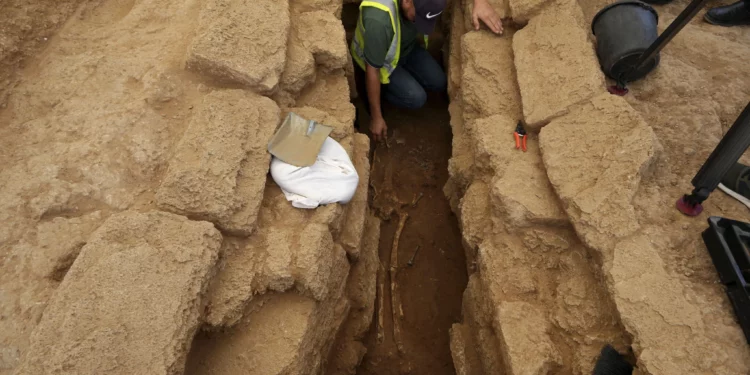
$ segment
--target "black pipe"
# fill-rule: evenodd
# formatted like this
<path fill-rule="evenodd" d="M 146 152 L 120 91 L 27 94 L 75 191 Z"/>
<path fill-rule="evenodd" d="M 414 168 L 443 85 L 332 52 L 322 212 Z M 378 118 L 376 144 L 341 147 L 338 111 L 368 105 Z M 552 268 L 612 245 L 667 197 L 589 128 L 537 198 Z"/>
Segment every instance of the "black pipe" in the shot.
<path fill-rule="evenodd" d="M 690 195 L 686 195 L 683 199 L 690 208 L 700 204 L 707 199 L 711 192 L 717 188 L 722 179 L 735 164 L 747 149 L 750 145 L 750 102 L 736 120 L 729 130 L 723 137 L 691 182 L 694 188 Z"/>
<path fill-rule="evenodd" d="M 623 74 L 623 82 L 629 82 L 628 77 L 632 72 L 639 71 L 645 64 L 656 56 L 692 19 L 700 11 L 707 0 L 693 0 L 675 19 L 667 28 L 644 52 L 628 72 L 627 74 Z"/>

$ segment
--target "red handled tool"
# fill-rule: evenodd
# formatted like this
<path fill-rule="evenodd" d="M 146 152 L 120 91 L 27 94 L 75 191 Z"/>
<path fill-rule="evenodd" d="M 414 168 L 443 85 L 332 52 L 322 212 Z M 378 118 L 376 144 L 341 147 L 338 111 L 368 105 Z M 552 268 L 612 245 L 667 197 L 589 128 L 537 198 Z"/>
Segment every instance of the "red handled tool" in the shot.
<path fill-rule="evenodd" d="M 515 130 L 514 134 L 516 149 L 522 149 L 525 153 L 527 150 L 527 134 L 525 130 L 521 121 L 519 121 Z"/>

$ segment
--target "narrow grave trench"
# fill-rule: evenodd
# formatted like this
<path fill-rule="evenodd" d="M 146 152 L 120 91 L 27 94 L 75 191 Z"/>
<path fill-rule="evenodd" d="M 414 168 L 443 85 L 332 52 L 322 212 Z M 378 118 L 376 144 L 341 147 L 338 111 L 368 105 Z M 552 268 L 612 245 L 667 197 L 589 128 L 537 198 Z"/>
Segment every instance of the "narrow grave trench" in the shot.
<path fill-rule="evenodd" d="M 457 220 L 442 189 L 448 180 L 448 161 L 451 156 L 452 135 L 448 110 L 448 95 L 444 92 L 429 93 L 426 105 L 418 110 L 402 110 L 383 101 L 384 116 L 388 127 L 388 144 L 372 144 L 370 156 L 371 166 L 369 204 L 374 213 L 382 220 L 379 247 L 378 298 L 372 324 L 364 341 L 367 351 L 358 369 L 358 374 L 455 374 L 450 349 L 449 330 L 452 324 L 460 321 L 462 297 L 468 280 L 465 256 Z M 358 15 L 358 4 L 349 4 L 344 7 L 342 19 L 349 36 L 353 35 Z M 365 112 L 363 100 L 355 99 L 354 103 L 359 110 L 361 132 L 369 133 L 369 118 Z M 430 53 L 442 64 L 442 37 L 438 34 L 431 39 Z M 392 282 L 396 290 L 394 300 L 391 294 Z M 395 306 L 391 302 L 401 300 L 401 307 Z M 394 320 L 394 312 L 398 315 L 402 318 Z"/>

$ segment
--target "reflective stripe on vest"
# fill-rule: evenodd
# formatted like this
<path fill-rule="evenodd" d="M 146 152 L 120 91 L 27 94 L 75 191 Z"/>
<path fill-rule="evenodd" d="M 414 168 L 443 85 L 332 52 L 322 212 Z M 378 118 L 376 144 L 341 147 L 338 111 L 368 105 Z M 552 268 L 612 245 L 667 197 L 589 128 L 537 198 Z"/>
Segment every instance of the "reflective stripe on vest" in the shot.
<path fill-rule="evenodd" d="M 366 70 L 366 64 L 364 56 L 364 45 L 365 47 L 364 34 L 365 31 L 361 15 L 363 7 L 373 7 L 385 11 L 389 14 L 394 32 L 394 36 L 385 58 L 383 66 L 379 70 L 379 78 L 381 83 L 386 84 L 390 82 L 389 78 L 391 74 L 396 68 L 399 62 L 401 46 L 401 33 L 399 9 L 397 0 L 364 0 L 360 6 L 360 14 L 356 30 L 351 46 L 351 54 L 356 63 L 364 70 Z"/>

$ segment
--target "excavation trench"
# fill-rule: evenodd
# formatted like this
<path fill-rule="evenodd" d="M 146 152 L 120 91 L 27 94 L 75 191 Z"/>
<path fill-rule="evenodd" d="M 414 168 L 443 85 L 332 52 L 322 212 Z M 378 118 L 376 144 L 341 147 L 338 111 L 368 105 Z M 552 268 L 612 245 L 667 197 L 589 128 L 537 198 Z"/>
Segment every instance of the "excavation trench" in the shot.
<path fill-rule="evenodd" d="M 402 110 L 383 101 L 384 118 L 388 126 L 388 141 L 380 144 L 372 144 L 370 156 L 371 166 L 369 204 L 374 214 L 382 220 L 379 247 L 378 297 L 372 324 L 363 342 L 367 351 L 358 369 L 358 374 L 455 374 L 450 349 L 449 331 L 453 323 L 460 322 L 462 296 L 467 284 L 466 261 L 457 220 L 442 189 L 448 180 L 448 162 L 451 156 L 452 135 L 447 93 L 429 93 L 426 105 L 418 110 Z M 342 19 L 350 36 L 359 13 L 356 4 L 345 6 Z M 360 98 L 353 101 L 359 110 L 360 131 L 369 134 L 369 117 Z M 435 58 L 443 64 L 439 49 L 442 38 L 436 38 L 435 44 L 429 49 Z"/>
<path fill-rule="evenodd" d="M 451 133 L 445 95 L 431 95 L 426 106 L 418 111 L 402 111 L 388 107 L 385 118 L 390 130 L 389 145 L 375 145 L 372 159 L 371 190 L 370 202 L 373 209 L 382 218 L 379 252 L 380 257 L 383 298 L 378 299 L 373 325 L 365 340 L 368 351 L 359 369 L 359 374 L 395 374 L 399 373 L 450 374 L 454 373 L 449 344 L 449 328 L 460 320 L 462 295 L 467 283 L 466 263 L 457 221 L 442 190 L 448 178 L 447 164 L 451 153 Z M 391 296 L 391 283 L 396 289 L 395 298 Z M 398 235 L 400 222 L 404 223 L 398 239 L 393 239 Z M 382 316 L 382 330 L 378 325 Z"/>

